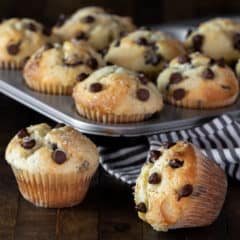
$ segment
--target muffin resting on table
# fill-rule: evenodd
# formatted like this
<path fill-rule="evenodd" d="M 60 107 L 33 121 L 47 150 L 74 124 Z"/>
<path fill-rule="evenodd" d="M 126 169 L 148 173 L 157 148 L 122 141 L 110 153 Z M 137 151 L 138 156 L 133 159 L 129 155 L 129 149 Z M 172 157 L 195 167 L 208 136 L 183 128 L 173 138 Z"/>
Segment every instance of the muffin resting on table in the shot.
<path fill-rule="evenodd" d="M 66 41 L 62 44 L 57 43 L 53 44 L 47 44 L 38 50 L 27 62 L 24 68 L 23 73 L 26 82 L 28 86 L 34 90 L 50 94 L 71 94 L 73 86 L 78 82 L 83 80 L 88 77 L 88 75 L 99 67 L 104 66 L 104 62 L 101 56 L 86 43 L 84 42 L 74 42 Z"/>
<path fill-rule="evenodd" d="M 118 40 L 115 40 L 111 45 L 105 57 L 106 61 L 110 62 L 114 64 L 122 66 L 132 70 L 139 71 L 143 72 L 147 74 L 154 75 L 158 74 L 163 68 L 167 61 L 168 61 L 179 55 L 185 54 L 184 46 L 178 41 L 163 33 L 158 31 L 144 30 L 138 30 L 125 36 Z"/>
<path fill-rule="evenodd" d="M 21 19 L 15 18 L 3 21 L 0 25 L 0 68 L 7 69 L 21 69 L 28 58 L 40 47 L 47 42 L 52 41 L 53 39 L 50 31 L 42 25 L 34 20 L 25 18 Z"/>
<path fill-rule="evenodd" d="M 190 31 L 186 39 L 185 43 L 186 47 L 193 51 L 199 51 L 209 56 L 214 59 L 218 59 L 223 58 L 228 62 L 237 61 L 240 57 L 240 23 L 233 20 L 222 18 L 217 18 L 205 22 L 201 24 L 196 30 Z"/>
<path fill-rule="evenodd" d="M 61 15 L 58 22 L 54 28 L 53 27 L 53 32 L 63 40 L 67 40 L 73 38 L 81 40 L 85 40 L 89 42 L 92 46 L 98 50 L 104 49 L 106 47 L 115 39 L 127 32 L 133 31 L 135 27 L 132 22 L 130 18 L 126 17 L 122 17 L 105 12 L 102 8 L 96 7 L 88 7 L 77 10 L 72 16 L 66 18 L 65 16 Z"/>
<path fill-rule="evenodd" d="M 141 121 L 149 117 L 153 114 L 160 111 L 163 106 L 161 95 L 155 85 L 151 82 L 148 79 L 143 73 L 136 73 L 114 65 L 105 67 L 96 71 L 83 81 L 78 83 L 73 90 L 73 96 L 77 110 L 78 110 L 79 114 L 89 119 L 106 123 L 124 123 Z"/>
<path fill-rule="evenodd" d="M 96 146 L 86 137 L 70 127 L 64 126 L 60 126 L 52 129 L 46 124 L 38 124 L 27 128 L 21 129 L 8 145 L 6 151 L 6 159 L 12 168 L 16 178 L 20 191 L 25 199 L 38 206 L 45 207 L 53 207 L 55 208 L 72 206 L 82 201 L 89 187 L 90 181 L 98 166 L 98 154 Z"/>
<path fill-rule="evenodd" d="M 216 219 L 220 212 L 224 202 L 227 188 L 227 180 L 224 171 L 214 162 L 206 158 L 196 147 L 189 143 L 180 141 L 176 143 L 166 144 L 150 153 L 149 161 L 143 167 L 136 183 L 134 196 L 138 215 L 142 220 L 150 224 L 155 230 L 162 231 L 166 231 L 170 229 L 205 226 L 210 224 Z"/>
<path fill-rule="evenodd" d="M 225 64 L 223 59 L 215 61 L 199 53 L 192 53 L 194 54 L 180 56 L 172 60 L 167 68 L 161 72 L 157 80 L 157 85 L 165 100 L 174 105 L 189 108 L 199 108 L 197 109 L 216 108 L 226 106 L 232 104 L 238 96 L 239 90 L 239 83 L 233 71 Z"/>

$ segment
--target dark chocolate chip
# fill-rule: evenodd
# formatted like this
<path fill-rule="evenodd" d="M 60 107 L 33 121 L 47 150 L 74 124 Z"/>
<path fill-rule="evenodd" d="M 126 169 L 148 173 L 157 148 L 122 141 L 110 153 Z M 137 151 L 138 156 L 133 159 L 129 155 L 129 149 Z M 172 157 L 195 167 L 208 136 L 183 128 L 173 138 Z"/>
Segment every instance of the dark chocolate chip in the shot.
<path fill-rule="evenodd" d="M 235 33 L 233 36 L 233 47 L 238 50 L 240 50 L 240 33 Z"/>
<path fill-rule="evenodd" d="M 126 36 L 127 34 L 127 32 L 125 31 L 120 31 L 119 34 L 119 38 L 122 38 Z"/>
<path fill-rule="evenodd" d="M 178 168 L 183 166 L 184 163 L 185 162 L 178 159 L 171 159 L 169 162 L 169 166 L 172 168 Z"/>
<path fill-rule="evenodd" d="M 223 88 L 225 90 L 231 90 L 231 87 L 230 86 L 222 85 L 221 84 L 221 88 Z"/>
<path fill-rule="evenodd" d="M 225 68 L 225 62 L 224 58 L 221 58 L 215 61 L 218 66 L 223 68 L 224 66 Z"/>
<path fill-rule="evenodd" d="M 156 150 L 154 150 L 150 151 L 150 153 L 149 162 L 154 163 L 157 159 L 158 161 L 159 157 L 163 154 L 161 152 Z"/>
<path fill-rule="evenodd" d="M 187 197 L 191 195 L 193 191 L 193 186 L 191 184 L 187 184 L 183 186 L 178 193 L 178 200 L 179 200 L 183 197 Z"/>
<path fill-rule="evenodd" d="M 33 32 L 36 32 L 37 30 L 37 26 L 33 23 L 29 23 L 25 26 L 28 27 L 26 28 Z"/>
<path fill-rule="evenodd" d="M 82 81 L 88 77 L 90 75 L 85 73 L 79 73 L 81 74 L 77 75 L 77 79 L 76 77 L 77 81 Z"/>
<path fill-rule="evenodd" d="M 149 176 L 148 181 L 148 183 L 153 184 L 159 184 L 161 181 L 161 177 L 158 173 L 154 172 L 156 173 L 153 173 Z"/>
<path fill-rule="evenodd" d="M 183 99 L 185 97 L 186 93 L 186 91 L 182 88 L 180 88 L 173 91 L 173 98 L 178 101 L 179 100 Z"/>
<path fill-rule="evenodd" d="M 54 151 L 58 148 L 56 143 L 53 143 L 51 146 L 53 151 Z"/>
<path fill-rule="evenodd" d="M 46 43 L 44 46 L 44 51 L 46 51 L 55 47 L 54 46 L 52 43 Z"/>
<path fill-rule="evenodd" d="M 197 35 L 194 35 L 192 39 L 193 45 L 194 50 L 197 51 L 201 52 L 202 47 L 204 39 L 204 36 L 200 34 L 195 34 Z"/>
<path fill-rule="evenodd" d="M 98 61 L 94 58 L 90 58 L 86 61 L 86 65 L 92 69 L 94 70 L 98 68 Z"/>
<path fill-rule="evenodd" d="M 101 83 L 93 83 L 90 85 L 90 89 L 88 89 L 92 92 L 97 93 L 95 92 L 100 92 L 101 91 L 103 87 Z"/>
<path fill-rule="evenodd" d="M 108 61 L 107 60 L 106 65 L 109 66 L 114 65 L 112 62 Z"/>
<path fill-rule="evenodd" d="M 180 74 L 182 73 L 176 72 L 172 73 L 170 76 L 169 83 L 172 84 L 176 84 L 182 81 L 183 79 L 182 75 Z"/>
<path fill-rule="evenodd" d="M 95 19 L 93 16 L 89 15 L 87 17 L 86 15 L 83 19 L 82 18 L 83 22 L 88 23 L 92 23 L 96 20 Z"/>
<path fill-rule="evenodd" d="M 20 130 L 17 134 L 17 135 L 19 138 L 23 138 L 29 136 L 29 134 L 26 128 L 24 128 Z"/>
<path fill-rule="evenodd" d="M 22 147 L 26 149 L 30 149 L 34 147 L 36 145 L 36 141 L 34 139 L 28 138 L 23 138 L 23 142 L 21 144 Z"/>
<path fill-rule="evenodd" d="M 59 149 L 57 149 L 53 152 L 52 156 L 53 160 L 58 164 L 60 164 L 64 163 L 67 159 L 65 152 Z"/>
<path fill-rule="evenodd" d="M 103 57 L 106 55 L 109 49 L 110 48 L 106 47 L 100 50 L 98 50 L 98 53 Z"/>
<path fill-rule="evenodd" d="M 193 31 L 192 29 L 188 29 L 186 34 L 186 38 L 190 36 Z"/>
<path fill-rule="evenodd" d="M 163 148 L 168 149 L 174 146 L 175 144 L 176 146 L 176 142 L 163 142 L 161 145 Z"/>
<path fill-rule="evenodd" d="M 191 63 L 191 58 L 187 55 L 181 55 L 178 57 L 178 61 L 180 64 Z"/>
<path fill-rule="evenodd" d="M 203 78 L 208 79 L 214 79 L 215 74 L 214 73 L 210 68 L 208 68 L 204 70 L 202 74 Z"/>
<path fill-rule="evenodd" d="M 159 64 L 162 58 L 160 55 L 153 53 L 145 55 L 145 62 L 146 64 L 150 64 L 155 66 Z"/>
<path fill-rule="evenodd" d="M 147 89 L 141 88 L 139 89 L 138 89 L 136 94 L 138 99 L 142 101 L 147 101 L 149 99 L 150 95 L 149 91 Z"/>
<path fill-rule="evenodd" d="M 142 202 L 138 204 L 137 203 L 136 207 L 135 207 L 138 212 L 146 213 L 147 212 L 147 208 L 145 203 Z"/>
<path fill-rule="evenodd" d="M 137 39 L 136 42 L 138 45 L 147 46 L 148 44 L 148 42 L 146 38 L 142 37 L 141 37 Z"/>
<path fill-rule="evenodd" d="M 51 28 L 47 27 L 43 27 L 42 32 L 45 36 L 50 36 L 52 32 Z"/>
<path fill-rule="evenodd" d="M 64 24 L 67 19 L 67 16 L 63 14 L 60 14 L 57 21 L 56 26 L 56 27 L 60 27 Z"/>
<path fill-rule="evenodd" d="M 7 50 L 10 55 L 15 55 L 19 53 L 20 49 L 20 43 L 16 43 L 18 44 L 11 44 L 7 46 Z"/>
<path fill-rule="evenodd" d="M 143 73 L 141 71 L 138 75 L 138 78 L 142 84 L 146 85 L 149 81 L 148 77 Z"/>
<path fill-rule="evenodd" d="M 65 124 L 61 123 L 57 123 L 55 127 L 56 128 L 61 128 L 67 126 Z"/>
<path fill-rule="evenodd" d="M 88 38 L 87 34 L 85 32 L 81 31 L 75 36 L 76 41 L 77 40 L 87 40 Z"/>

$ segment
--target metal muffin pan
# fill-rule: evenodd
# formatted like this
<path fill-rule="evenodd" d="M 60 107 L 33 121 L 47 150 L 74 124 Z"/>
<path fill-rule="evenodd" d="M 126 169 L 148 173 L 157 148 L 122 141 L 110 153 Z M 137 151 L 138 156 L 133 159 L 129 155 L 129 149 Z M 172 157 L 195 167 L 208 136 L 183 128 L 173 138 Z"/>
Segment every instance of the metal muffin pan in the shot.
<path fill-rule="evenodd" d="M 91 121 L 78 115 L 75 108 L 73 100 L 71 96 L 57 96 L 44 94 L 32 91 L 25 84 L 21 72 L 13 70 L 0 70 L 0 92 L 31 108 L 36 111 L 58 122 L 62 122 L 75 128 L 82 132 L 95 135 L 112 136 L 127 136 L 125 137 L 150 135 L 156 133 L 176 130 L 189 128 L 200 124 L 206 121 L 206 119 L 223 114 L 228 113 L 234 116 L 238 116 L 240 113 L 240 99 L 237 100 L 236 103 L 228 107 L 211 110 L 198 110 L 179 108 L 165 104 L 163 111 L 150 119 L 143 122 L 127 124 L 104 124 Z M 187 27 L 169 27 L 162 29 L 172 34 L 179 39 L 183 39 L 187 31 Z"/>

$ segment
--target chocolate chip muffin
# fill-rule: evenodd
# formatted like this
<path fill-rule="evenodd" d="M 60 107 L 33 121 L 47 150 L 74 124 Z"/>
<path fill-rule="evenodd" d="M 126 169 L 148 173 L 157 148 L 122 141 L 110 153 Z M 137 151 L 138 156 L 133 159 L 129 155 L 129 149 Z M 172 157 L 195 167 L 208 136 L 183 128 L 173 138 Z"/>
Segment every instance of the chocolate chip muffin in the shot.
<path fill-rule="evenodd" d="M 223 58 L 228 62 L 237 61 L 240 57 L 240 23 L 229 19 L 221 18 L 215 18 L 217 19 L 212 19 L 201 24 L 198 28 L 194 30 L 189 32 L 185 42 L 186 47 L 192 51 L 199 51 L 207 55 L 216 60 Z"/>
<path fill-rule="evenodd" d="M 22 68 L 27 59 L 40 47 L 47 42 L 50 42 L 55 39 L 49 30 L 39 23 L 31 19 L 27 19 L 25 18 L 21 19 L 15 18 L 3 21 L 0 25 L 0 68 L 7 69 L 18 69 Z"/>
<path fill-rule="evenodd" d="M 68 40 L 74 38 L 77 40 L 85 40 L 89 42 L 94 48 L 98 50 L 102 50 L 108 46 L 113 40 L 126 33 L 133 30 L 135 27 L 132 22 L 130 18 L 126 17 L 122 17 L 105 12 L 104 10 L 98 7 L 88 7 L 77 10 L 72 16 L 67 18 L 63 16 L 61 16 L 59 21 L 53 29 L 53 32 L 63 40 Z"/>
<path fill-rule="evenodd" d="M 182 44 L 176 40 L 163 33 L 158 31 L 144 30 L 138 30 L 131 33 L 124 37 L 113 42 L 110 47 L 105 57 L 106 61 L 125 67 L 132 70 L 139 71 L 143 72 L 150 75 L 155 75 L 161 71 L 166 63 L 167 62 L 177 56 L 186 53 Z"/>
<path fill-rule="evenodd" d="M 167 68 L 162 72 L 160 74 L 157 80 L 158 87 L 164 98 L 167 102 L 175 105 L 188 108 L 197 108 L 202 109 L 223 107 L 232 104 L 238 96 L 239 90 L 239 83 L 234 73 L 225 63 L 223 59 L 215 61 L 199 53 L 192 53 L 194 54 L 180 56 L 172 60 Z"/>
<path fill-rule="evenodd" d="M 160 111 L 163 106 L 161 94 L 152 82 L 142 73 L 136 73 L 114 65 L 102 68 L 96 71 L 83 81 L 78 83 L 74 88 L 73 92 L 73 96 L 77 110 L 78 110 L 79 114 L 89 119 L 106 123 L 124 123 L 141 121 L 148 118 L 153 114 Z"/>
<path fill-rule="evenodd" d="M 67 207 L 80 203 L 83 199 L 88 189 L 90 181 L 98 166 L 98 154 L 96 146 L 86 137 L 70 127 L 60 125 L 55 128 L 51 128 L 48 124 L 38 124 L 27 128 L 21 129 L 9 143 L 6 150 L 6 159 L 12 168 L 16 178 L 20 191 L 24 198 L 37 206 L 46 207 Z"/>
<path fill-rule="evenodd" d="M 71 94 L 73 86 L 78 82 L 83 81 L 87 76 L 98 68 L 104 66 L 104 62 L 101 56 L 85 42 L 75 42 L 66 41 L 62 44 L 57 43 L 53 44 L 47 44 L 38 50 L 27 62 L 24 68 L 23 73 L 26 82 L 28 86 L 32 89 L 43 93 L 64 95 L 65 94 Z"/>
<path fill-rule="evenodd" d="M 212 161 L 208 159 L 193 145 L 189 143 L 180 141 L 176 143 L 166 144 L 150 153 L 148 162 L 143 167 L 136 183 L 134 196 L 138 215 L 142 220 L 150 224 L 155 230 L 162 231 L 166 231 L 170 229 L 205 226 L 209 225 L 216 219 L 220 212 L 223 205 L 227 189 L 227 180 L 224 171 L 216 164 Z"/>

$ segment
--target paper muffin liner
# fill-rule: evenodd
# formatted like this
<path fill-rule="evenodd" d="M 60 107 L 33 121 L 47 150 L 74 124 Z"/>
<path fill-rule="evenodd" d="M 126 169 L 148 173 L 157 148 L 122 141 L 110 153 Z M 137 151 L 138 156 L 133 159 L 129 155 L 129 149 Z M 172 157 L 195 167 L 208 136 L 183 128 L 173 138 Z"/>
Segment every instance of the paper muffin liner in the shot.
<path fill-rule="evenodd" d="M 18 70 L 22 69 L 25 63 L 25 61 L 19 61 L 21 62 L 12 60 L 10 61 L 0 61 L 0 69 L 11 70 Z"/>
<path fill-rule="evenodd" d="M 77 110 L 80 115 L 85 117 L 91 120 L 104 123 L 124 123 L 137 122 L 142 121 L 151 117 L 153 113 L 147 114 L 141 114 L 123 115 L 119 115 L 109 114 L 103 113 L 95 109 L 90 108 L 86 107 L 83 107 L 78 104 L 76 104 L 76 106 Z"/>
<path fill-rule="evenodd" d="M 224 172 L 217 164 L 210 160 L 205 157 L 199 150 L 194 147 L 196 156 L 198 159 L 197 174 L 198 174 L 192 195 L 190 196 L 191 200 L 191 204 L 188 209 L 185 209 L 183 214 L 179 220 L 173 225 L 167 228 L 170 229 L 183 228 L 190 227 L 194 227 L 207 226 L 214 222 L 220 213 L 226 196 L 227 188 L 227 180 L 226 176 Z"/>
<path fill-rule="evenodd" d="M 71 95 L 73 87 L 67 86 L 63 86 L 55 84 L 48 83 L 44 83 L 37 81 L 32 81 L 31 79 L 27 78 L 25 78 L 25 81 L 28 86 L 32 89 L 36 91 L 48 94 L 57 95 Z"/>
<path fill-rule="evenodd" d="M 211 109 L 224 107 L 232 104 L 235 102 L 238 96 L 238 92 L 233 96 L 231 97 L 221 101 L 214 102 L 200 103 L 196 101 L 184 100 L 175 101 L 171 96 L 165 98 L 165 101 L 170 104 L 174 105 L 178 107 L 188 108 L 197 109 Z"/>
<path fill-rule="evenodd" d="M 40 207 L 53 208 L 57 208 L 70 207 L 80 203 L 84 198 L 86 194 L 90 184 L 92 176 L 84 176 L 78 173 L 60 174 L 56 174 L 52 173 L 48 174 L 40 174 L 42 173 L 33 174 L 28 171 L 24 170 L 18 169 L 12 166 L 13 171 L 17 181 L 19 189 L 23 197 L 27 200 L 35 205 Z"/>

